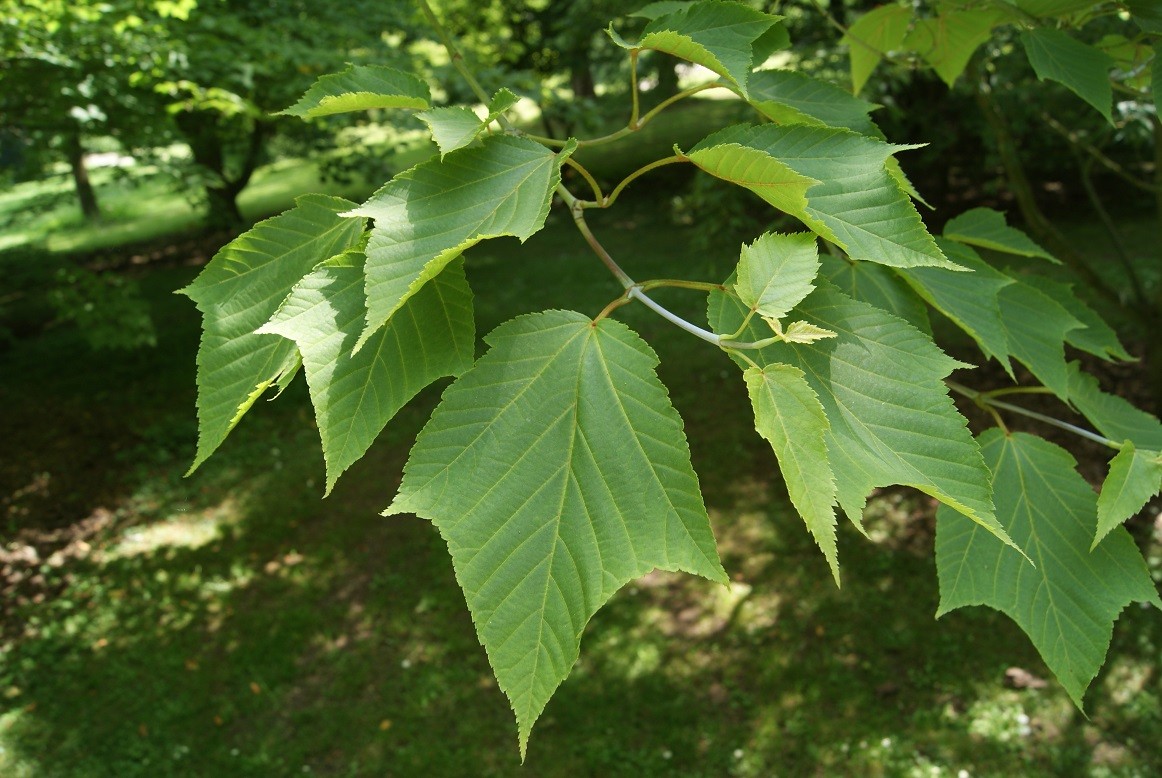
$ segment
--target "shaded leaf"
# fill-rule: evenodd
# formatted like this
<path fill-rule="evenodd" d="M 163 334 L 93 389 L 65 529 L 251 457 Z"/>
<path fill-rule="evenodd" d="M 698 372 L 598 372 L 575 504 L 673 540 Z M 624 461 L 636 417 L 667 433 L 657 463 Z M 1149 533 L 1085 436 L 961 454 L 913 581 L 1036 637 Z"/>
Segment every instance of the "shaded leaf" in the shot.
<path fill-rule="evenodd" d="M 1091 548 L 1095 548 L 1109 532 L 1139 512 L 1145 504 L 1162 490 L 1162 455 L 1159 451 L 1137 450 L 1131 441 L 1125 440 L 1123 447 L 1111 461 L 1108 472 L 1097 501 L 1097 528 Z"/>
<path fill-rule="evenodd" d="M 850 53 L 853 93 L 858 94 L 885 54 L 901 47 L 913 15 L 912 8 L 894 4 L 885 4 L 863 15 L 850 27 L 839 43 L 848 45 Z"/>
<path fill-rule="evenodd" d="M 705 171 L 753 191 L 769 203 L 801 219 L 812 230 L 846 250 L 854 258 L 898 266 L 930 265 L 956 268 L 940 252 L 913 205 L 886 170 L 885 162 L 893 152 L 910 147 L 893 145 L 846 130 L 802 125 L 756 127 L 740 125 L 717 132 L 698 143 L 686 156 Z"/>
<path fill-rule="evenodd" d="M 1144 32 L 1162 35 L 1162 6 L 1154 0 L 1123 0 L 1126 6 L 1130 8 L 1134 20 Z M 1156 74 L 1155 79 L 1155 86 L 1158 82 Z M 1159 72 L 1156 67 L 1155 73 Z"/>
<path fill-rule="evenodd" d="M 1003 318 L 999 297 L 1002 289 L 1013 284 L 1014 280 L 983 262 L 972 249 L 953 242 L 938 240 L 938 244 L 947 256 L 973 272 L 967 273 L 950 271 L 940 268 L 919 268 L 903 269 L 898 272 L 922 298 L 954 322 L 975 340 L 986 357 L 995 358 L 1012 376 L 1012 369 L 1008 358 L 1010 350 L 1006 324 Z"/>
<path fill-rule="evenodd" d="M 807 383 L 801 370 L 789 365 L 774 363 L 759 369 L 752 367 L 746 369 L 744 375 L 755 418 L 755 430 L 771 444 L 792 501 L 827 560 L 837 585 L 840 581 L 835 532 L 836 526 L 835 512 L 836 486 L 829 463 L 825 437 L 828 426 L 827 418 L 816 394 Z"/>
<path fill-rule="evenodd" d="M 1095 0 L 1015 0 L 1015 5 L 1022 10 L 1031 15 L 1038 18 L 1066 16 L 1090 9 L 1096 4 Z"/>
<path fill-rule="evenodd" d="M 950 88 L 965 69 L 972 55 L 979 46 L 990 39 L 992 29 L 1005 18 L 1005 14 L 989 9 L 960 10 L 952 9 L 932 18 L 919 19 L 905 38 L 903 45 L 919 54 Z"/>
<path fill-rule="evenodd" d="M 882 138 L 882 133 L 868 115 L 877 105 L 853 96 L 837 86 L 793 70 L 766 70 L 750 74 L 749 102 L 762 114 L 777 124 L 804 124 L 842 128 L 873 137 Z"/>
<path fill-rule="evenodd" d="M 943 232 L 944 237 L 963 243 L 997 251 L 1029 257 L 1040 257 L 1060 265 L 1061 263 L 1034 242 L 1023 232 L 1007 225 L 1004 215 L 992 209 L 981 207 L 971 209 L 948 221 L 945 225 Z"/>
<path fill-rule="evenodd" d="M 761 366 L 784 362 L 799 368 L 823 405 L 830 426 L 825 439 L 838 489 L 838 503 L 858 528 L 867 496 L 875 487 L 899 484 L 912 486 L 967 513 L 991 531 L 1006 539 L 992 511 L 988 474 L 965 420 L 957 411 L 942 380 L 960 364 L 940 351 L 928 336 L 888 313 L 850 298 L 828 284 L 822 284 L 794 310 L 803 319 L 837 333 L 837 337 L 811 344 L 776 344 L 747 354 Z M 716 332 L 731 333 L 738 329 L 747 311 L 735 298 L 721 293 L 711 293 L 708 319 Z M 752 322 L 743 338 L 758 340 L 764 333 Z"/>
<path fill-rule="evenodd" d="M 1139 409 L 1120 397 L 1103 392 L 1100 388 L 1097 379 L 1081 370 L 1077 361 L 1068 364 L 1069 401 L 1106 437 L 1114 441 L 1131 440 L 1136 447 L 1143 449 L 1162 450 L 1162 425 L 1156 417 Z"/>
<path fill-rule="evenodd" d="M 1021 39 L 1030 62 L 1040 80 L 1050 79 L 1061 83 L 1099 111 L 1111 125 L 1112 92 L 1109 71 L 1116 63 L 1109 55 L 1058 30 L 1046 28 L 1038 28 L 1021 34 Z"/>
<path fill-rule="evenodd" d="M 388 513 L 412 512 L 432 520 L 446 541 L 477 630 L 499 682 L 516 713 L 522 755 L 533 724 L 578 657 L 581 633 L 592 615 L 625 583 L 655 568 L 685 571 L 726 583 L 680 421 L 654 371 L 658 359 L 645 343 L 624 325 L 608 319 L 595 322 L 576 312 L 553 311 L 519 317 L 502 325 L 486 338 L 492 348 L 449 388 L 412 450 L 399 493 Z"/>
<path fill-rule="evenodd" d="M 471 297 L 461 261 L 455 261 L 407 301 L 358 353 L 351 350 L 364 325 L 363 254 L 352 251 L 308 274 L 294 289 L 260 332 L 275 333 L 293 341 L 302 355 L 327 467 L 326 490 L 329 494 L 340 474 L 365 453 L 386 424 L 410 398 L 438 378 L 461 373 L 473 364 L 475 337 Z"/>
<path fill-rule="evenodd" d="M 423 109 L 430 105 L 430 92 L 427 84 L 414 75 L 388 67 L 375 65 L 361 66 L 350 65 L 341 72 L 320 77 L 296 104 L 280 112 L 280 114 L 297 116 L 305 119 L 375 108 L 400 108 Z"/>
<path fill-rule="evenodd" d="M 1162 606 L 1143 560 L 1129 534 L 1117 528 L 1091 553 L 1089 549 L 1096 525 L 1096 494 L 1074 469 L 1076 463 L 1066 451 L 1040 438 L 1022 433 L 1007 435 L 994 428 L 980 435 L 981 449 L 992 473 L 997 516 L 1013 540 L 1032 560 L 1036 567 L 950 508 L 942 506 L 937 513 L 936 557 L 940 588 L 939 616 L 965 605 L 988 605 L 1006 614 L 1023 629 L 1079 708 L 1086 689 L 1103 662 L 1118 612 L 1131 601 L 1150 602 Z"/>
<path fill-rule="evenodd" d="M 1076 319 L 1083 324 L 1082 328 L 1070 330 L 1066 333 L 1066 342 L 1070 345 L 1104 359 L 1117 359 L 1130 361 L 1135 358 L 1125 350 L 1116 333 L 1095 311 L 1079 299 L 1073 292 L 1070 284 L 1055 281 L 1043 276 L 1032 274 L 1026 274 L 1021 277 L 1022 282 L 1032 286 L 1054 301 Z"/>
<path fill-rule="evenodd" d="M 931 337 L 932 331 L 926 303 L 892 270 L 876 263 L 847 260 L 825 254 L 821 256 L 822 275 L 850 297 L 870 304 L 903 319 Z"/>
<path fill-rule="evenodd" d="M 812 282 L 819 270 L 818 252 L 815 236 L 810 233 L 780 234 L 767 232 L 749 245 L 743 245 L 736 273 L 735 290 L 742 302 L 761 316 L 779 320 L 814 289 Z"/>
<path fill-rule="evenodd" d="M 283 301 L 296 283 L 318 264 L 358 243 L 363 236 L 364 219 L 343 217 L 339 214 L 355 204 L 340 198 L 321 195 L 307 195 L 296 199 L 296 207 L 277 217 L 263 221 L 222 248 L 183 292 L 192 299 L 203 314 L 203 330 L 197 358 L 199 441 L 191 472 L 215 451 L 243 415 L 266 389 L 297 369 L 298 355 L 293 344 L 279 336 L 256 333 Z"/>
<path fill-rule="evenodd" d="M 628 49 L 651 49 L 667 53 L 707 68 L 721 76 L 746 96 L 748 77 L 752 68 L 763 62 L 772 50 L 771 40 L 764 37 L 783 17 L 766 14 L 739 3 L 716 0 L 701 0 L 686 7 L 653 18 L 644 29 L 641 39 L 635 44 L 629 44 L 610 29 L 610 35 L 616 44 Z"/>
<path fill-rule="evenodd" d="M 397 176 L 351 213 L 375 219 L 366 253 L 367 325 L 355 348 L 360 350 L 374 332 L 384 325 L 400 306 L 463 251 L 481 240 L 510 234 L 524 240 L 541 229 L 548 214 L 552 194 L 560 180 L 560 165 L 565 152 L 557 155 L 531 140 L 499 135 L 483 139 L 480 145 L 464 148 L 426 162 Z"/>

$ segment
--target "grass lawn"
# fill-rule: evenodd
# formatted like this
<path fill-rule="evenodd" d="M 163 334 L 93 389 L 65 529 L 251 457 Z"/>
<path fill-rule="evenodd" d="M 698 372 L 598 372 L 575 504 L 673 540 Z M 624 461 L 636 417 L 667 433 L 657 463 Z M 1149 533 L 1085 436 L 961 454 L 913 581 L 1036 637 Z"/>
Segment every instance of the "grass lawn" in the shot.
<path fill-rule="evenodd" d="M 40 556 L 8 590 L 0 640 L 0 776 L 487 776 L 1054 775 L 1145 776 L 1162 774 L 1162 697 L 1157 678 L 1162 629 L 1157 614 L 1131 607 L 1116 626 L 1111 661 L 1087 697 L 1087 717 L 1075 710 L 1017 627 L 993 611 L 969 608 L 937 621 L 932 504 L 905 491 L 887 491 L 872 500 L 865 537 L 841 521 L 842 590 L 787 501 L 770 448 L 757 436 L 740 376 L 728 359 L 635 305 L 615 312 L 653 346 L 663 360 L 659 372 L 684 420 L 731 586 L 656 572 L 627 587 L 593 619 L 583 638 L 581 660 L 536 724 L 524 767 L 518 763 L 515 725 L 476 638 L 444 545 L 427 521 L 379 515 L 399 483 L 408 448 L 446 384 L 430 388 L 404 409 L 325 501 L 318 438 L 303 381 L 252 411 L 218 453 L 189 479 L 182 476 L 195 451 L 194 366 L 199 321 L 191 302 L 171 293 L 191 280 L 199 268 L 174 263 L 134 270 L 158 325 L 159 346 L 127 353 L 93 352 L 69 327 L 54 328 L 0 352 L 0 524 L 10 555 L 26 545 Z M 512 315 L 559 306 L 594 315 L 620 291 L 559 210 L 525 245 L 506 238 L 473 248 L 467 260 L 481 335 Z M 634 277 L 725 278 L 737 259 L 737 244 L 712 247 L 676 268 L 694 233 L 671 222 L 661 195 L 646 177 L 627 190 L 616 213 L 594 213 L 591 223 Z M 308 172 L 292 165 L 271 172 L 263 203 L 283 205 Z M 657 296 L 689 318 L 700 316 L 700 295 L 665 289 Z M 1050 683 L 1012 689 L 1004 680 L 1011 667 Z M 57 246 L 92 247 L 96 239 L 68 228 Z"/>

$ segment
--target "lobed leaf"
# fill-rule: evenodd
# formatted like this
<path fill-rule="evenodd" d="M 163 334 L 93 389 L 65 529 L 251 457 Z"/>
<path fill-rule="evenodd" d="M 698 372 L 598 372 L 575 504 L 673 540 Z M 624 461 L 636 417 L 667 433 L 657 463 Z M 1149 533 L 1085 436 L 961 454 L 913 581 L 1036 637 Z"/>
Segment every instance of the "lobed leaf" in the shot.
<path fill-rule="evenodd" d="M 351 350 L 365 325 L 363 252 L 350 251 L 316 269 L 298 283 L 267 324 L 257 331 L 280 335 L 294 342 L 301 354 L 322 443 L 327 470 L 326 492 L 330 492 L 339 476 L 365 453 L 386 424 L 416 393 L 440 377 L 460 374 L 473 364 L 475 337 L 471 295 L 460 260 L 452 262 L 434 279 L 408 300 L 358 353 Z"/>
<path fill-rule="evenodd" d="M 376 65 L 350 66 L 338 73 L 321 76 L 294 105 L 278 113 L 285 115 L 293 115 L 304 119 L 376 108 L 399 108 L 424 109 L 429 107 L 431 97 L 428 84 L 412 74 L 389 67 Z"/>
<path fill-rule="evenodd" d="M 1142 557 L 1125 529 L 1115 529 L 1091 553 L 1090 548 L 1096 524 L 1097 496 L 1074 468 L 1076 463 L 1066 451 L 1040 438 L 1022 433 L 1006 435 L 995 427 L 980 435 L 981 449 L 991 472 L 998 519 L 1013 540 L 1036 565 L 1030 567 L 1021 556 L 944 505 L 937 512 L 936 558 L 940 590 L 939 616 L 966 605 L 986 605 L 1005 613 L 1022 628 L 1079 708 L 1088 685 L 1101 666 L 1111 638 L 1113 623 L 1121 609 L 1131 601 L 1149 602 L 1162 607 Z"/>
<path fill-rule="evenodd" d="M 358 243 L 363 237 L 364 219 L 339 215 L 355 204 L 338 197 L 308 195 L 298 198 L 294 208 L 277 217 L 263 221 L 222 248 L 190 285 L 181 291 L 193 300 L 203 315 L 203 330 L 197 358 L 199 441 L 191 472 L 212 454 L 255 401 L 272 383 L 284 386 L 299 364 L 295 345 L 275 335 L 255 333 L 268 320 L 298 281 L 318 264 Z"/>
<path fill-rule="evenodd" d="M 962 243 L 1011 254 L 1029 257 L 1040 257 L 1057 264 L 1061 263 L 1034 242 L 1023 232 L 1007 225 L 1004 215 L 992 209 L 981 207 L 969 210 L 948 221 L 945 225 L 943 232 L 944 237 Z"/>
<path fill-rule="evenodd" d="M 886 169 L 885 162 L 894 151 L 914 147 L 893 145 L 846 130 L 802 125 L 753 127 L 741 124 L 706 137 L 685 156 L 705 171 L 751 190 L 771 204 L 795 216 L 821 236 L 845 249 L 852 258 L 905 267 L 921 265 L 957 267 L 946 259 L 923 224 L 915 208 Z"/>
<path fill-rule="evenodd" d="M 1021 40 L 1029 60 L 1040 81 L 1048 79 L 1061 83 L 1096 109 L 1111 125 L 1112 91 L 1109 73 L 1116 63 L 1109 55 L 1058 30 L 1047 28 L 1038 28 L 1021 34 Z"/>
<path fill-rule="evenodd" d="M 646 25 L 641 38 L 636 44 L 629 44 L 609 30 L 615 44 L 628 49 L 651 49 L 667 53 L 707 68 L 721 76 L 746 98 L 748 78 L 753 67 L 761 63 L 786 36 L 785 31 L 772 37 L 769 33 L 783 17 L 763 13 L 740 3 L 717 0 L 701 0 L 668 13 L 656 16 Z"/>
<path fill-rule="evenodd" d="M 814 289 L 812 282 L 819 270 L 818 252 L 815 236 L 811 233 L 782 234 L 766 233 L 749 245 L 743 245 L 736 273 L 735 290 L 743 304 L 761 316 L 779 320 Z"/>
<path fill-rule="evenodd" d="M 478 241 L 510 234 L 524 241 L 543 227 L 554 191 L 560 180 L 560 166 L 569 149 L 556 155 L 540 144 L 521 138 L 499 135 L 483 139 L 479 145 L 462 148 L 401 173 L 351 213 L 375 219 L 366 251 L 367 324 L 355 347 L 359 349 L 427 282 L 438 275 L 450 261 Z"/>
<path fill-rule="evenodd" d="M 986 357 L 995 358 L 1012 377 L 1012 369 L 1009 361 L 1010 347 L 1006 322 L 1002 315 L 1000 293 L 1006 287 L 1015 283 L 1014 279 L 994 269 L 982 261 L 971 248 L 948 241 L 937 240 L 946 255 L 973 272 L 951 272 L 941 268 L 919 268 L 901 269 L 898 273 L 919 296 L 954 322 L 974 339 Z"/>
<path fill-rule="evenodd" d="M 1098 314 L 1075 295 L 1070 284 L 1052 280 L 1044 276 L 1033 274 L 1022 275 L 1021 281 L 1032 286 L 1055 302 L 1083 325 L 1081 328 L 1069 330 L 1065 335 L 1066 343 L 1103 359 L 1115 359 L 1130 361 L 1135 358 L 1125 350 L 1116 333 Z"/>
<path fill-rule="evenodd" d="M 654 371 L 658 359 L 645 343 L 624 325 L 607 319 L 596 322 L 576 312 L 552 311 L 524 316 L 501 325 L 486 338 L 492 348 L 449 388 L 412 450 L 400 490 L 388 513 L 412 512 L 433 521 L 448 544 L 456 574 L 497 679 L 516 713 L 522 757 L 534 722 L 577 658 L 582 631 L 592 615 L 625 583 L 655 568 L 686 571 L 726 584 L 680 421 Z"/>
<path fill-rule="evenodd" d="M 835 516 L 836 486 L 829 462 L 825 435 L 829 427 L 826 415 L 818 397 L 806 381 L 802 370 L 786 364 L 772 363 L 761 369 L 749 366 L 744 375 L 755 418 L 755 429 L 773 448 L 790 498 L 828 562 L 837 586 L 840 582 L 836 542 L 836 521 Z"/>
<path fill-rule="evenodd" d="M 798 316 L 836 333 L 838 337 L 809 344 L 776 344 L 747 354 L 760 366 L 783 363 L 799 368 L 823 405 L 829 425 L 825 440 L 837 486 L 838 503 L 858 528 L 866 498 L 873 488 L 895 484 L 912 486 L 963 511 L 1006 542 L 1010 542 L 993 514 L 988 474 L 976 444 L 946 390 L 943 379 L 960 364 L 940 351 L 930 338 L 902 320 L 872 306 L 852 299 L 828 284 L 822 284 L 795 309 Z M 735 298 L 718 292 L 710 295 L 709 320 L 716 333 L 736 332 L 747 311 Z M 764 334 L 752 322 L 743 338 L 757 340 Z"/>
<path fill-rule="evenodd" d="M 1109 532 L 1140 511 L 1145 504 L 1162 490 L 1162 452 L 1136 449 L 1131 440 L 1125 440 L 1123 447 L 1111 461 L 1108 472 L 1097 501 L 1097 527 L 1091 549 L 1096 548 Z"/>
<path fill-rule="evenodd" d="M 884 55 L 901 47 L 913 16 L 913 8 L 890 3 L 878 7 L 863 15 L 852 24 L 839 43 L 849 45 L 853 87 L 852 92 L 858 95 L 877 65 L 882 61 Z"/>

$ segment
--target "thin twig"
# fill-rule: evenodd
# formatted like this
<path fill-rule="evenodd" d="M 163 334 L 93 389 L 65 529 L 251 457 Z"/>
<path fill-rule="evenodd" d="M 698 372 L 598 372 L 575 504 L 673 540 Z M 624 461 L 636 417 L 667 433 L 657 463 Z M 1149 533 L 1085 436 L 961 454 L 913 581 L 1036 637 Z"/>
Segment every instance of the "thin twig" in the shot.
<path fill-rule="evenodd" d="M 1002 409 L 1025 416 L 1073 433 L 1092 441 L 1116 450 L 1121 450 L 1123 445 L 1090 430 L 1072 424 L 1053 417 L 996 399 L 987 393 L 975 390 L 951 380 L 946 379 L 945 384 L 952 390 L 973 400 L 976 404 L 992 414 L 995 419 L 997 415 L 995 409 Z M 1005 425 L 1001 424 L 1002 430 Z"/>

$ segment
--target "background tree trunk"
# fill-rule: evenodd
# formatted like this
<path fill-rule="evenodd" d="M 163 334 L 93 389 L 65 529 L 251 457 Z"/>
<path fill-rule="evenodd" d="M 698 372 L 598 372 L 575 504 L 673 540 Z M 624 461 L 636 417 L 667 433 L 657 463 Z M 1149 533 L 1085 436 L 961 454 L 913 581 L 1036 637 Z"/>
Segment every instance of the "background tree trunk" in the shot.
<path fill-rule="evenodd" d="M 66 141 L 66 152 L 81 210 L 86 220 L 94 220 L 100 216 L 100 210 L 94 189 L 90 180 L 84 158 L 85 154 L 79 129 L 69 135 Z"/>

